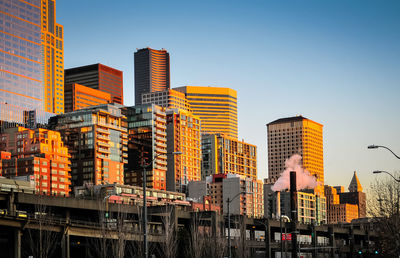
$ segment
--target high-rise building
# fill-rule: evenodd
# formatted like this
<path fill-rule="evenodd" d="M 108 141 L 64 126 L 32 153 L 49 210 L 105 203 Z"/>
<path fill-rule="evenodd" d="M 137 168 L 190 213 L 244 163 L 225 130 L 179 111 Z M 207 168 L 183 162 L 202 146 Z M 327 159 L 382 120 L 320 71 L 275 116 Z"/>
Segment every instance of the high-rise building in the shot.
<path fill-rule="evenodd" d="M 46 0 L 41 2 L 41 15 L 42 42 L 42 46 L 44 61 L 42 65 L 44 73 L 43 72 L 44 90 L 44 111 L 59 114 L 64 113 L 64 69 L 63 30 L 63 26 L 56 23 L 56 5 L 55 0 Z"/>
<path fill-rule="evenodd" d="M 166 114 L 164 108 L 153 104 L 146 104 L 130 107 L 126 107 L 122 109 L 127 118 L 129 139 L 128 150 L 128 157 L 129 161 L 125 169 L 125 184 L 142 186 L 143 165 L 147 165 L 146 168 L 146 177 L 147 187 L 163 190 L 166 190 L 167 154 Z"/>
<path fill-rule="evenodd" d="M 54 195 L 69 195 L 71 182 L 70 167 L 71 162 L 69 153 L 67 148 L 62 140 L 59 132 L 40 128 L 33 130 L 21 127 L 7 129 L 4 133 L 0 135 L 0 149 L 11 153 L 11 158 L 7 157 L 1 160 L 3 172 L 3 176 L 11 178 L 20 177 L 33 176 L 36 192 L 43 194 Z"/>
<path fill-rule="evenodd" d="M 146 93 L 142 94 L 142 104 L 155 104 L 165 108 L 177 108 L 185 111 L 192 112 L 184 93 L 170 89 L 166 89 L 168 90 Z"/>
<path fill-rule="evenodd" d="M 173 191 L 186 192 L 186 187 L 189 182 L 201 180 L 201 145 L 200 122 L 199 118 L 193 115 L 189 112 L 177 109 L 170 109 L 166 111 L 167 117 L 167 149 L 168 153 L 181 152 L 181 155 L 169 155 L 167 159 L 167 191 Z"/>
<path fill-rule="evenodd" d="M 87 87 L 99 90 L 110 94 L 112 103 L 115 103 L 123 105 L 123 72 L 114 68 L 97 63 L 99 64 L 95 64 L 67 69 L 65 69 L 65 84 L 77 83 Z"/>
<path fill-rule="evenodd" d="M 236 174 L 257 179 L 257 147 L 253 145 L 222 134 L 206 134 L 202 136 L 202 176 L 203 180 L 207 176 L 214 174 Z"/>
<path fill-rule="evenodd" d="M 106 105 L 95 106 L 56 116 L 51 118 L 49 124 L 51 128 L 61 132 L 62 137 L 68 148 L 71 155 L 71 163 L 72 186 L 80 186 L 86 183 L 94 184 L 96 185 L 101 184 L 114 183 L 123 184 L 124 180 L 124 166 L 127 162 L 127 145 L 128 141 L 127 136 L 126 121 L 126 117 L 121 114 L 120 105 L 116 104 L 104 104 Z"/>
<path fill-rule="evenodd" d="M 56 8 L 54 0 L 32 0 L 28 2 L 21 0 L 6 0 L 0 2 L 0 21 L 0 66 L 0 104 L 8 104 L 18 107 L 19 113 L 28 110 L 33 110 L 44 111 L 52 113 L 63 113 L 64 109 L 63 54 L 63 27 L 56 23 Z M 23 123 L 21 121 L 16 121 L 13 118 L 13 122 Z M 2 119 L 7 118 L 9 116 L 2 116 Z M 2 109 L 7 107 L 2 105 Z"/>
<path fill-rule="evenodd" d="M 111 103 L 111 94 L 98 90 L 81 85 L 76 83 L 70 84 L 65 84 L 65 111 L 66 113 L 88 107 L 93 106 Z"/>
<path fill-rule="evenodd" d="M 134 56 L 135 82 L 135 105 L 139 105 L 142 104 L 142 95 L 146 93 L 161 91 L 165 90 L 170 89 L 170 65 L 169 54 L 165 49 L 157 50 L 149 48 L 138 49 Z"/>
<path fill-rule="evenodd" d="M 292 156 L 294 154 L 300 154 L 302 157 L 302 166 L 311 173 L 309 174 L 316 176 L 318 182 L 320 182 L 322 188 L 324 183 L 323 149 L 323 125 L 301 116 L 292 117 L 279 119 L 267 124 L 268 154 L 268 164 L 269 182 L 274 183 L 285 169 L 285 160 Z"/>
<path fill-rule="evenodd" d="M 200 117 L 202 124 L 202 133 L 206 133 L 210 134 L 221 133 L 233 138 L 238 138 L 238 126 L 237 103 L 237 92 L 231 88 L 213 87 L 187 86 L 175 88 L 173 89 L 184 93 L 194 115 Z"/>

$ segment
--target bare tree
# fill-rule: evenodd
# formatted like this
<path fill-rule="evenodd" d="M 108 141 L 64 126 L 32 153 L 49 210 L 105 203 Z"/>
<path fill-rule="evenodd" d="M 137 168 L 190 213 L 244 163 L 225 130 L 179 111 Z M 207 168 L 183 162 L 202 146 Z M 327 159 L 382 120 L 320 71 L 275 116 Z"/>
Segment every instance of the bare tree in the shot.
<path fill-rule="evenodd" d="M 93 231 L 96 233 L 97 237 L 92 238 L 88 239 L 88 243 L 90 247 L 89 254 L 90 257 L 94 257 L 105 258 L 109 257 L 108 252 L 110 246 L 110 242 L 108 239 L 110 234 L 109 230 L 108 221 L 109 223 L 108 217 L 109 219 L 108 204 L 105 197 L 105 200 L 98 200 L 98 217 L 95 221 L 97 224 L 97 230 Z"/>
<path fill-rule="evenodd" d="M 162 217 L 163 231 L 163 237 L 164 241 L 161 245 L 161 248 L 163 257 L 168 258 L 175 258 L 177 254 L 178 239 L 176 227 L 175 212 L 174 206 L 170 206 L 166 205 L 165 207 L 165 211 Z"/>
<path fill-rule="evenodd" d="M 24 240 L 28 247 L 27 249 L 23 249 L 26 255 L 40 258 L 44 258 L 51 257 L 57 247 L 56 243 L 59 243 L 61 239 L 61 234 L 54 229 L 55 220 L 50 208 L 44 203 L 44 198 L 48 197 L 41 195 L 36 195 L 37 201 L 34 206 L 35 210 L 32 218 L 28 222 L 25 228 Z"/>
<path fill-rule="evenodd" d="M 236 217 L 238 223 L 237 223 L 239 231 L 239 237 L 236 237 L 234 242 L 236 247 L 236 257 L 245 258 L 250 257 L 250 250 L 248 246 L 247 241 L 246 225 L 245 216 L 241 215 L 240 215 Z"/>
<path fill-rule="evenodd" d="M 203 257 L 212 257 L 221 258 L 225 255 L 224 254 L 227 244 L 227 240 L 224 234 L 224 228 L 223 223 L 218 223 L 217 221 L 217 225 L 215 226 L 215 230 L 216 231 L 208 230 L 204 236 L 204 246 Z"/>
<path fill-rule="evenodd" d="M 202 258 L 205 242 L 205 236 L 204 238 L 205 233 L 205 229 L 203 225 L 202 224 L 202 213 L 197 212 L 193 212 L 192 214 L 192 218 L 190 228 L 190 241 L 188 247 L 187 253 L 187 257 L 198 258 Z"/>
<path fill-rule="evenodd" d="M 113 231 L 112 236 L 110 242 L 111 250 L 112 248 L 113 257 L 123 258 L 125 253 L 126 244 L 129 233 L 127 229 L 128 225 L 127 220 L 127 206 L 119 203 L 120 204 L 114 204 L 118 207 L 116 211 L 110 213 L 111 221 L 111 230 Z M 115 235 L 117 239 L 113 239 Z"/>
<path fill-rule="evenodd" d="M 368 212 L 370 216 L 374 217 L 375 221 L 374 225 L 379 233 L 379 240 L 378 244 L 384 257 L 399 257 L 400 253 L 400 215 L 399 211 L 400 201 L 400 184 L 391 178 L 381 179 L 377 180 L 371 184 L 370 195 L 371 196 L 368 200 Z"/>

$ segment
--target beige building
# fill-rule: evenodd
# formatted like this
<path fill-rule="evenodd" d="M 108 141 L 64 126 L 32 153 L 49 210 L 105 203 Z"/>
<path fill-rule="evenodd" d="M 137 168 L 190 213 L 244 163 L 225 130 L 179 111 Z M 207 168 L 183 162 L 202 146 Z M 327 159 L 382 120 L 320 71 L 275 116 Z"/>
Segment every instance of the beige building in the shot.
<path fill-rule="evenodd" d="M 267 134 L 268 144 L 268 164 L 269 182 L 274 183 L 285 169 L 285 160 L 292 156 L 294 154 L 300 154 L 302 157 L 302 166 L 318 179 L 317 180 L 322 186 L 318 188 L 318 192 L 323 192 L 324 174 L 323 151 L 323 125 L 301 116 L 294 116 L 296 117 L 282 118 L 267 124 L 268 136 Z"/>
<path fill-rule="evenodd" d="M 184 93 L 175 90 L 169 89 L 163 91 L 151 92 L 142 94 L 142 103 L 145 104 L 155 104 L 162 107 L 167 108 L 177 108 L 185 111 L 192 112 L 190 105 L 187 100 Z"/>

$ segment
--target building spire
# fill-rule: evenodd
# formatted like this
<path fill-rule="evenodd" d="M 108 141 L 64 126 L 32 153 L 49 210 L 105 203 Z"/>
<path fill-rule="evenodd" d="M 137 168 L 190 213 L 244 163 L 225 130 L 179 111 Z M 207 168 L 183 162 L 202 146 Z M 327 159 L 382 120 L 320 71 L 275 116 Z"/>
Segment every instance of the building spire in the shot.
<path fill-rule="evenodd" d="M 363 189 L 358 178 L 356 174 L 356 171 L 354 171 L 354 174 L 349 186 L 348 190 L 351 192 L 362 192 L 363 190 Z"/>

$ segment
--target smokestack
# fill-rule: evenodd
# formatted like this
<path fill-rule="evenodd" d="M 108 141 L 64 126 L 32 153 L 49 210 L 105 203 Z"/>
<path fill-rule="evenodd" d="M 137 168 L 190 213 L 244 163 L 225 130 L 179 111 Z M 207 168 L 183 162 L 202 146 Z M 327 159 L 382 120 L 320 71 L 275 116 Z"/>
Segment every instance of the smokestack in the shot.
<path fill-rule="evenodd" d="M 297 198 L 296 177 L 296 172 L 291 170 L 290 175 L 290 201 L 292 229 L 292 258 L 297 258 L 297 234 L 296 230 L 297 216 Z"/>
<path fill-rule="evenodd" d="M 296 178 L 296 173 L 295 171 L 291 171 L 290 174 L 290 200 L 291 216 L 291 220 L 293 221 L 297 221 L 297 197 Z"/>
<path fill-rule="evenodd" d="M 277 219 L 279 219 L 281 215 L 281 210 L 280 195 L 280 191 L 277 191 L 276 194 L 276 213 Z"/>

